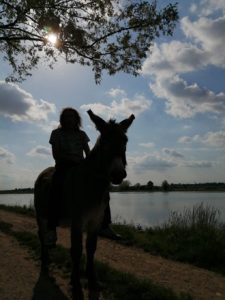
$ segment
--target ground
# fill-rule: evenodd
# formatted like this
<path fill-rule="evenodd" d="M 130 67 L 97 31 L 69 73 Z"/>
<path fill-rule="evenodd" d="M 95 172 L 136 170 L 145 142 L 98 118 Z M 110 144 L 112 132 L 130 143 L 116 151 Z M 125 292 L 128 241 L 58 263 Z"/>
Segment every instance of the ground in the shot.
<path fill-rule="evenodd" d="M 115 242 L 104 239 L 99 239 L 98 247 L 96 255 L 97 260 L 108 263 L 112 267 L 118 270 L 131 273 L 140 278 L 146 278 L 160 285 L 168 287 L 174 290 L 178 294 L 182 292 L 189 293 L 194 299 L 199 300 L 225 299 L 225 278 L 221 275 L 199 268 L 190 265 L 168 260 L 158 256 L 154 256 L 139 249 L 122 245 Z M 40 273 L 39 262 L 34 260 L 25 248 L 19 245 L 17 241 L 11 237 L 0 232 L 0 300 L 28 300 L 70 299 L 69 286 L 68 280 L 61 276 L 60 272 L 54 271 L 48 276 L 44 274 Z M 13 230 L 24 231 L 30 231 L 36 234 L 37 230 L 36 222 L 33 218 L 10 212 L 0 210 L 0 221 L 7 222 L 13 224 Z M 65 228 L 59 228 L 58 233 L 59 239 L 57 241 L 65 247 L 70 247 L 69 236 L 69 230 Z M 49 292 L 43 297 L 43 290 Z"/>

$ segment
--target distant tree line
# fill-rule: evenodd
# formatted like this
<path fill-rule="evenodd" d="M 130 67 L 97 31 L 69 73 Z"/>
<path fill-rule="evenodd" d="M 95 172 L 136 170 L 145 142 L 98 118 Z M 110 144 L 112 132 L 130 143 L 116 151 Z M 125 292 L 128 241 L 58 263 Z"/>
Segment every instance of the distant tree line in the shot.
<path fill-rule="evenodd" d="M 154 184 L 151 180 L 149 181 L 145 184 L 135 183 L 137 184 L 132 185 L 129 180 L 124 180 L 119 186 L 111 185 L 110 190 L 112 192 L 135 191 L 145 191 L 149 192 L 158 191 L 162 191 L 166 192 L 171 191 L 225 191 L 225 183 L 220 182 L 200 183 L 189 184 L 177 183 L 171 183 L 171 184 L 166 180 L 162 181 L 161 185 L 154 185 Z M 14 188 L 16 189 L 8 190 L 0 190 L 0 194 L 18 194 L 22 193 L 27 194 L 35 192 L 33 188 Z"/>
<path fill-rule="evenodd" d="M 29 194 L 34 192 L 34 189 L 32 188 L 16 188 L 12 190 L 0 190 L 0 194 Z"/>
<path fill-rule="evenodd" d="M 209 182 L 211 183 L 195 183 L 193 184 L 173 183 L 169 184 L 167 180 L 162 181 L 161 185 L 156 185 L 151 181 L 149 181 L 145 184 L 135 183 L 137 184 L 131 185 L 131 184 L 129 180 L 124 180 L 120 185 L 116 186 L 111 186 L 111 191 L 114 192 L 119 191 L 117 192 L 126 191 L 166 191 L 164 192 L 171 191 L 225 191 L 225 183 Z"/>

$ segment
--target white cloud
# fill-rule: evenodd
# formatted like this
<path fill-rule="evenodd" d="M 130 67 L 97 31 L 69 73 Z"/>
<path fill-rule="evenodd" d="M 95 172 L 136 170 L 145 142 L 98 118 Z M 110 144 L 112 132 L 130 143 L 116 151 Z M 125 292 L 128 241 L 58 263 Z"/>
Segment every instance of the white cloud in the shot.
<path fill-rule="evenodd" d="M 213 166 L 213 163 L 209 161 L 190 161 L 183 163 L 183 166 L 193 168 L 209 168 Z"/>
<path fill-rule="evenodd" d="M 108 95 L 114 98 L 119 97 L 121 97 L 122 95 L 122 97 L 126 96 L 126 92 L 122 89 L 118 88 L 111 88 L 107 93 Z"/>
<path fill-rule="evenodd" d="M 96 114 L 99 114 L 104 116 L 107 118 L 114 118 L 118 116 L 123 117 L 127 117 L 131 114 L 133 114 L 136 116 L 149 109 L 152 103 L 152 101 L 145 98 L 145 96 L 137 94 L 138 95 L 135 95 L 133 99 L 128 99 L 130 98 L 125 97 L 120 100 L 116 101 L 117 100 L 113 100 L 110 105 L 107 105 L 99 102 L 97 103 L 86 104 L 81 106 L 80 108 L 84 110 L 92 109 Z"/>
<path fill-rule="evenodd" d="M 197 12 L 198 8 L 197 4 L 193 3 L 192 3 L 190 7 L 190 12 L 193 13 Z"/>
<path fill-rule="evenodd" d="M 50 154 L 51 156 L 51 151 L 50 147 L 47 147 L 39 145 L 29 151 L 27 154 L 29 156 L 35 157 L 38 156 L 44 158 L 49 158 Z"/>
<path fill-rule="evenodd" d="M 224 147 L 225 145 L 225 131 L 220 131 L 216 132 L 209 132 L 202 138 L 202 142 L 205 144 L 212 146 L 219 147 Z"/>
<path fill-rule="evenodd" d="M 173 167 L 177 166 L 177 164 L 175 161 L 161 157 L 160 155 L 154 154 L 145 154 L 145 155 L 133 157 L 128 157 L 128 163 L 132 169 L 133 169 L 138 172 L 153 171 L 157 171 L 162 172 Z"/>
<path fill-rule="evenodd" d="M 224 50 L 225 38 L 224 31 L 225 33 L 225 15 L 214 19 L 203 17 L 200 18 L 196 21 L 192 22 L 188 17 L 184 17 L 181 21 L 181 27 L 186 37 L 193 39 L 195 43 L 199 44 L 205 53 L 209 54 L 204 56 L 207 58 L 206 63 L 215 65 L 219 67 L 225 67 L 225 54 Z"/>
<path fill-rule="evenodd" d="M 136 156 L 127 156 L 129 170 L 129 174 L 133 174 L 134 177 L 139 176 L 146 176 L 146 174 L 152 174 L 153 171 L 155 177 L 159 176 L 167 176 L 172 173 L 173 174 L 179 174 L 183 172 L 189 172 L 188 169 L 194 169 L 194 172 L 199 171 L 200 173 L 202 169 L 207 168 L 211 168 L 217 165 L 215 162 L 204 160 L 194 160 L 184 159 L 184 156 L 173 149 L 169 149 L 165 148 L 166 149 L 162 149 L 162 153 L 145 154 L 141 156 L 140 155 Z M 163 179 L 163 177 L 160 178 Z"/>
<path fill-rule="evenodd" d="M 54 129 L 58 128 L 59 124 L 59 122 L 53 121 L 49 122 L 43 122 L 37 125 L 41 128 L 41 129 L 48 133 L 49 133 Z"/>
<path fill-rule="evenodd" d="M 221 92 L 221 93 L 216 94 L 208 89 L 199 87 L 197 84 L 188 85 L 187 82 L 178 76 L 175 76 L 171 78 L 159 78 L 153 83 L 149 85 L 151 89 L 157 97 L 166 99 L 166 109 L 167 113 L 175 117 L 186 118 L 192 117 L 198 113 L 214 113 L 222 115 L 225 111 L 225 94 Z"/>
<path fill-rule="evenodd" d="M 208 16 L 216 12 L 217 11 L 225 11 L 225 1 L 223 0 L 201 0 L 198 7 L 196 4 L 196 8 L 195 12 L 198 12 L 199 10 L 200 15 L 204 16 Z"/>
<path fill-rule="evenodd" d="M 147 148 L 152 148 L 156 145 L 154 143 L 150 142 L 146 143 L 139 143 L 140 146 Z"/>
<path fill-rule="evenodd" d="M 180 153 L 173 149 L 165 148 L 162 149 L 163 153 L 171 157 L 178 158 L 178 159 L 180 158 L 184 158 L 184 156 Z"/>
<path fill-rule="evenodd" d="M 216 132 L 209 132 L 202 136 L 198 135 L 194 135 L 193 137 L 188 136 L 184 136 L 179 139 L 178 142 L 181 143 L 193 143 L 195 142 L 204 144 L 208 146 L 217 147 L 224 147 L 225 145 L 225 131 L 218 131 Z"/>
<path fill-rule="evenodd" d="M 185 130 L 191 129 L 193 127 L 190 125 L 184 125 L 183 128 Z"/>
<path fill-rule="evenodd" d="M 159 45 L 155 44 L 152 48 L 151 55 L 147 58 L 143 64 L 142 69 L 142 74 L 147 75 L 153 75 L 157 77 L 157 79 L 162 76 L 166 77 L 170 77 L 175 74 L 180 73 L 185 73 L 189 72 L 194 71 L 198 68 L 202 68 L 207 65 L 209 52 L 208 54 L 197 46 L 190 43 L 186 43 L 178 41 L 173 41 L 169 43 L 163 43 Z"/>
<path fill-rule="evenodd" d="M 47 101 L 40 99 L 39 101 L 34 99 L 32 95 L 19 87 L 18 85 L 4 82 L 5 81 L 0 81 L 0 114 L 4 116 L 9 118 L 14 121 L 26 121 L 33 122 L 46 121 L 49 113 L 55 112 L 55 105 Z"/>
<path fill-rule="evenodd" d="M 182 143 L 187 144 L 192 143 L 192 138 L 188 136 L 182 136 L 184 137 L 180 137 L 178 140 L 179 143 Z"/>
<path fill-rule="evenodd" d="M 222 92 L 218 93 L 194 83 L 187 83 L 180 75 L 201 70 L 202 72 L 209 66 L 213 66 L 221 68 L 225 68 L 225 53 L 224 49 L 225 41 L 225 15 L 213 18 L 200 17 L 195 21 L 190 20 L 187 16 L 181 19 L 181 27 L 187 42 L 173 41 L 169 43 L 163 43 L 159 45 L 155 44 L 150 55 L 143 64 L 142 71 L 142 75 L 151 75 L 153 80 L 150 86 L 151 90 L 157 97 L 165 99 L 166 103 L 166 112 L 174 117 L 187 118 L 193 117 L 198 113 L 210 113 L 222 115 L 225 111 L 225 93 Z M 210 4 L 212 7 L 216 2 L 208 0 L 209 1 L 202 1 L 202 5 Z M 225 7 L 224 2 L 219 1 L 218 7 Z M 192 7 L 193 11 L 197 9 L 196 5 Z"/>
<path fill-rule="evenodd" d="M 2 147 L 0 147 L 0 160 L 1 160 L 9 164 L 13 164 L 15 159 L 15 155 L 6 149 Z"/>

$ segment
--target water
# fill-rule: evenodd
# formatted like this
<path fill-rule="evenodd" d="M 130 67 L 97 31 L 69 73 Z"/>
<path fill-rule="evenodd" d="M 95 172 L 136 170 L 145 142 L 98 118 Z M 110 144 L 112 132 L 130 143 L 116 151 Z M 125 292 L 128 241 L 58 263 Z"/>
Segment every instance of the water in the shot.
<path fill-rule="evenodd" d="M 24 206 L 33 206 L 33 194 L 0 194 L 0 204 L 10 205 L 15 206 L 13 205 Z"/>
<path fill-rule="evenodd" d="M 143 226 L 148 226 L 159 225 L 168 220 L 169 215 L 171 211 L 177 211 L 182 212 L 184 208 L 191 208 L 195 205 L 203 202 L 203 204 L 212 206 L 220 211 L 221 220 L 225 222 L 225 192 L 170 192 L 166 193 L 160 192 L 147 193 L 141 192 L 124 192 L 122 193 L 111 193 L 111 198 L 110 202 L 112 217 L 113 221 L 117 221 L 142 225 Z M 33 194 L 0 194 L 0 204 L 28 206 L 33 205 Z"/>
<path fill-rule="evenodd" d="M 192 209 L 194 205 L 202 203 L 213 207 L 219 210 L 221 214 L 221 220 L 225 221 L 225 193 L 223 192 L 170 192 L 166 193 L 160 192 L 146 193 L 135 192 L 125 193 L 111 193 L 111 204 L 112 216 L 114 221 L 122 221 L 124 220 L 129 223 L 139 224 L 143 226 L 148 226 L 159 225 L 168 220 L 171 211 L 181 212 L 186 208 Z"/>

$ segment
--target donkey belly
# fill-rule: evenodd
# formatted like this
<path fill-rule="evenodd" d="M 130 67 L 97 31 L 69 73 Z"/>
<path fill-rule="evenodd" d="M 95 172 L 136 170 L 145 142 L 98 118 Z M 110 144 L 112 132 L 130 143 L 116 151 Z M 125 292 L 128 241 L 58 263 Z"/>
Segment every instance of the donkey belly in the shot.
<path fill-rule="evenodd" d="M 34 204 L 37 216 L 43 218 L 47 218 L 48 204 L 50 192 L 51 180 L 54 171 L 54 167 L 50 167 L 41 172 L 41 173 L 38 177 L 35 183 L 34 192 Z"/>
<path fill-rule="evenodd" d="M 106 206 L 107 205 L 103 202 L 102 204 L 97 207 L 92 209 L 86 213 L 84 220 L 83 229 L 85 231 L 90 232 L 99 230 L 100 227 L 103 219 Z"/>

